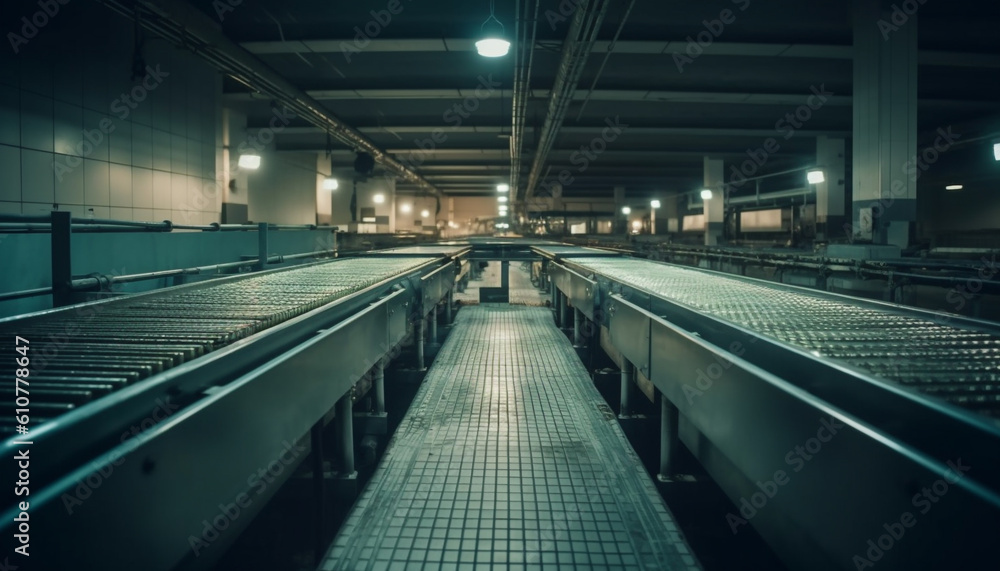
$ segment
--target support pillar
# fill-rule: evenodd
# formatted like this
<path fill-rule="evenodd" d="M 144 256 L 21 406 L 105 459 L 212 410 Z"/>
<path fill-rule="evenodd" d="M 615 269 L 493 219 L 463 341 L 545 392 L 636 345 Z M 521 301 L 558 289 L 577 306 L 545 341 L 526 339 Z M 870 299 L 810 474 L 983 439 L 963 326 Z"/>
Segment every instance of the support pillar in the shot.
<path fill-rule="evenodd" d="M 894 21 L 893 6 L 878 0 L 854 0 L 853 159 L 852 212 L 853 235 L 859 239 L 906 248 L 909 243 L 911 226 L 916 219 L 916 199 L 918 163 L 914 160 L 919 153 L 920 164 L 932 165 L 941 153 L 946 151 L 955 140 L 942 127 L 934 146 L 917 153 L 917 37 L 919 12 L 908 13 L 907 20 L 903 25 L 887 27 L 885 23 Z"/>
<path fill-rule="evenodd" d="M 705 245 L 716 245 L 721 243 L 723 239 L 725 206 L 724 163 L 723 159 L 715 159 L 705 156 L 704 161 L 704 188 L 711 190 L 714 196 L 710 199 L 703 201 L 703 210 L 705 221 Z"/>
<path fill-rule="evenodd" d="M 635 374 L 635 366 L 622 355 L 622 362 L 620 382 L 620 417 L 627 417 L 631 415 L 631 408 L 630 401 L 631 387 L 633 383 L 633 378 Z"/>
<path fill-rule="evenodd" d="M 622 230 L 617 221 L 620 219 L 621 211 L 625 204 L 625 186 L 615 186 L 613 190 L 614 202 L 614 222 L 612 228 L 612 233 L 620 233 Z M 627 227 L 628 221 L 625 215 L 625 223 L 626 227 L 623 231 L 627 234 L 629 230 Z"/>
<path fill-rule="evenodd" d="M 845 139 L 820 136 L 817 140 L 816 165 L 824 171 L 824 182 L 815 185 L 816 195 L 816 207 L 817 239 L 826 240 L 845 237 L 850 238 L 850 232 L 844 232 L 847 221 L 845 214 Z"/>
<path fill-rule="evenodd" d="M 677 408 L 665 395 L 661 393 L 661 434 L 659 479 L 666 482 L 676 475 L 676 459 L 680 444 L 678 428 L 679 412 Z"/>
<path fill-rule="evenodd" d="M 453 307 L 454 301 L 453 303 L 454 288 L 448 291 L 446 298 L 446 306 L 445 317 L 447 326 L 453 324 L 453 313 L 454 309 Z"/>
<path fill-rule="evenodd" d="M 352 396 L 349 391 L 337 401 L 335 419 L 337 430 L 337 447 L 339 464 L 341 472 L 341 477 L 350 478 L 356 476 L 354 452 L 353 417 L 353 403 Z"/>

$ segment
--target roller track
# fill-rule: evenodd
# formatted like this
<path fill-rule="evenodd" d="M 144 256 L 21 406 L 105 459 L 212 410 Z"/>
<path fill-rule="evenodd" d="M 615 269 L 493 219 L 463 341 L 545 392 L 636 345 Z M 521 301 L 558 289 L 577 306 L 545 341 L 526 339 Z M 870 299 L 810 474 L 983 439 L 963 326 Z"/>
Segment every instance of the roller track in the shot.
<path fill-rule="evenodd" d="M 32 369 L 29 376 L 34 422 L 44 422 L 107 394 L 293 318 L 335 300 L 415 268 L 433 259 L 412 257 L 384 259 L 346 259 L 252 276 L 216 285 L 185 287 L 161 294 L 111 301 L 75 311 L 23 322 L 13 321 L 0 325 L 0 332 L 6 337 L 20 336 L 32 342 Z M 0 366 L 1 384 L 13 396 L 13 360 Z M 14 424 L 0 424 L 0 435 L 13 433 Z M 4 416 L 0 423 L 13 423 L 13 417 Z M 0 403 L 13 410 L 14 402 Z"/>
<path fill-rule="evenodd" d="M 593 272 L 646 291 L 807 351 L 817 356 L 840 361 L 877 377 L 907 386 L 967 409 L 995 418 L 1000 418 L 1000 337 L 987 332 L 961 328 L 923 318 L 855 305 L 822 295 L 754 284 L 747 281 L 641 260 L 630 259 L 574 258 L 573 262 Z"/>

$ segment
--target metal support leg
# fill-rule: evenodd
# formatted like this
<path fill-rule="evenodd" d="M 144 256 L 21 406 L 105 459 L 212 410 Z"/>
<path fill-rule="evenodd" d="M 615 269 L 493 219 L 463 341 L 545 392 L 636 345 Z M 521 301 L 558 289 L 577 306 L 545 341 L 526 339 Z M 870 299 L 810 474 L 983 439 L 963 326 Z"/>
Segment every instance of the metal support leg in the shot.
<path fill-rule="evenodd" d="M 635 366 L 629 361 L 622 356 L 623 362 L 621 372 L 621 380 L 620 399 L 621 403 L 620 412 L 620 417 L 628 417 L 631 413 L 630 399 L 631 389 L 633 382 L 633 377 L 635 373 Z"/>
<path fill-rule="evenodd" d="M 317 558 L 321 557 L 326 550 L 324 525 L 326 518 L 326 496 L 325 473 L 323 446 L 323 419 L 313 425 L 311 429 L 311 439 L 313 482 L 316 510 L 316 527 L 315 546 Z"/>
<path fill-rule="evenodd" d="M 676 406 L 667 399 L 665 395 L 661 394 L 661 435 L 659 480 L 668 480 L 676 474 L 676 462 L 677 452 L 680 445 L 678 431 L 679 412 Z"/>
<path fill-rule="evenodd" d="M 435 346 L 438 342 L 438 306 L 435 306 L 429 316 L 429 343 Z"/>
<path fill-rule="evenodd" d="M 426 317 L 422 317 L 417 324 L 416 340 L 417 346 L 417 367 L 421 370 L 425 369 L 425 341 Z"/>
<path fill-rule="evenodd" d="M 355 475 L 354 441 L 353 430 L 353 403 L 351 394 L 347 392 L 336 404 L 336 417 L 338 437 L 338 450 L 340 463 L 341 475 L 348 477 Z"/>
<path fill-rule="evenodd" d="M 385 364 L 384 360 L 380 359 L 374 366 L 374 382 L 373 380 L 375 395 L 375 414 L 383 414 L 386 412 L 385 401 L 385 389 L 384 385 L 385 381 L 385 376 L 384 372 Z"/>
<path fill-rule="evenodd" d="M 558 324 L 560 328 L 564 328 L 567 323 L 567 318 L 566 314 L 568 306 L 568 301 L 565 295 L 560 292 L 559 295 L 559 319 Z"/>
<path fill-rule="evenodd" d="M 446 296 L 446 310 L 445 314 L 446 324 L 451 325 L 453 322 L 453 298 L 454 290 L 449 290 Z"/>
<path fill-rule="evenodd" d="M 573 312 L 574 317 L 573 321 L 574 339 L 574 346 L 578 347 L 582 347 L 584 343 L 582 332 L 584 317 L 583 313 L 578 309 L 574 307 Z"/>

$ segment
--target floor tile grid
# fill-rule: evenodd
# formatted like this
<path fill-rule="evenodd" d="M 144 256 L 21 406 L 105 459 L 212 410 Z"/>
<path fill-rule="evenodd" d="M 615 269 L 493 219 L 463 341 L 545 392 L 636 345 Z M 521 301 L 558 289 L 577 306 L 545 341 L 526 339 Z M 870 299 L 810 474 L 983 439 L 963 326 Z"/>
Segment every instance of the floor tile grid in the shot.
<path fill-rule="evenodd" d="M 445 345 L 380 468 L 336 541 L 324 568 L 417 568 L 459 568 L 474 565 L 498 568 L 567 567 L 664 567 L 674 559 L 672 569 L 696 565 L 651 482 L 634 476 L 641 467 L 616 424 L 599 411 L 610 413 L 546 311 L 486 306 L 463 309 L 454 334 Z M 603 458 L 612 458 L 620 469 L 610 475 Z M 658 529 L 655 541 L 646 541 L 646 529 Z M 612 438 L 594 438 L 595 432 Z"/>

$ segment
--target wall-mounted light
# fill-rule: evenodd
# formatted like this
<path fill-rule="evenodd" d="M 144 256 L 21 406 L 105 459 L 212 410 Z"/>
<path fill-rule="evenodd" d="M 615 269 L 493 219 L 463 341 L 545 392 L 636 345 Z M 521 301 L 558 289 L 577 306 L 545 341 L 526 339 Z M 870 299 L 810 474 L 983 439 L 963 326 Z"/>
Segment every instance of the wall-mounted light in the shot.
<path fill-rule="evenodd" d="M 326 177 L 323 181 L 323 186 L 322 184 L 323 189 L 331 191 L 339 189 L 339 183 L 337 179 L 332 177 Z"/>
<path fill-rule="evenodd" d="M 260 155 L 253 153 L 247 153 L 239 155 L 238 164 L 239 168 L 250 170 L 255 170 L 259 168 L 261 161 Z"/>
<path fill-rule="evenodd" d="M 423 210 L 422 210 L 420 214 L 421 214 L 422 218 L 428 218 L 430 215 L 429 211 L 425 209 Z"/>
<path fill-rule="evenodd" d="M 373 197 L 373 202 L 376 204 L 383 204 L 385 201 L 385 195 L 380 193 L 379 194 L 375 194 Z"/>
<path fill-rule="evenodd" d="M 479 55 L 486 57 L 501 57 L 507 55 L 510 46 L 510 42 L 504 39 L 504 27 L 500 21 L 495 17 L 494 10 L 494 2 L 491 0 L 490 5 L 490 16 L 486 19 L 481 28 L 484 38 L 475 43 Z"/>
<path fill-rule="evenodd" d="M 508 184 L 502 183 L 497 185 L 497 191 L 502 193 L 507 192 L 508 192 L 510 188 Z"/>
<path fill-rule="evenodd" d="M 651 208 L 660 208 L 662 203 L 658 200 L 652 200 L 650 203 Z"/>
<path fill-rule="evenodd" d="M 637 220 L 632 222 L 632 228 L 635 230 L 639 230 L 641 227 L 641 222 Z"/>
<path fill-rule="evenodd" d="M 401 212 L 406 213 L 410 213 L 412 209 L 412 206 L 408 203 L 402 203 L 400 207 Z"/>
<path fill-rule="evenodd" d="M 629 215 L 631 212 L 631 208 L 627 206 L 623 207 L 622 207 L 621 211 L 623 215 Z"/>
<path fill-rule="evenodd" d="M 953 185 L 948 185 L 944 188 L 949 191 L 955 191 L 964 189 L 962 184 L 955 184 Z"/>
<path fill-rule="evenodd" d="M 807 180 L 809 184 L 819 184 L 825 182 L 824 171 L 820 170 L 811 170 L 807 172 Z"/>
<path fill-rule="evenodd" d="M 704 189 L 700 191 L 700 197 L 704 200 L 708 200 L 712 199 L 713 195 L 712 191 L 708 189 Z"/>

